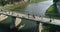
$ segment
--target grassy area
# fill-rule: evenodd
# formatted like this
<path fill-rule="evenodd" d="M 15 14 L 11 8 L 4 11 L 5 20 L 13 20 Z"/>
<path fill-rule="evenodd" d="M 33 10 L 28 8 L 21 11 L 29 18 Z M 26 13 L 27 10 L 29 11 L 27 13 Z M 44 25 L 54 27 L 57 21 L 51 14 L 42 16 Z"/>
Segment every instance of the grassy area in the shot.
<path fill-rule="evenodd" d="M 60 32 L 60 28 L 59 30 L 60 26 L 56 25 L 48 24 L 44 23 L 43 25 L 46 27 L 41 31 L 44 32 L 54 32 L 59 31 Z"/>
<path fill-rule="evenodd" d="M 46 12 L 46 17 L 50 17 L 51 16 L 53 18 L 59 19 L 59 17 L 57 9 L 55 5 L 56 4 L 54 4 L 50 6 Z"/>
<path fill-rule="evenodd" d="M 42 32 L 50 32 L 46 29 L 43 29 Z"/>
<path fill-rule="evenodd" d="M 55 3 L 49 7 L 46 12 L 46 17 L 50 17 L 51 16 L 53 18 L 60 19 L 59 15 L 58 14 L 57 7 L 56 9 Z M 44 25 L 47 26 L 45 28 L 47 29 L 43 29 L 42 32 L 56 32 L 57 29 L 59 32 L 60 29 L 59 28 L 60 26 L 59 26 L 48 24 L 45 23 Z"/>

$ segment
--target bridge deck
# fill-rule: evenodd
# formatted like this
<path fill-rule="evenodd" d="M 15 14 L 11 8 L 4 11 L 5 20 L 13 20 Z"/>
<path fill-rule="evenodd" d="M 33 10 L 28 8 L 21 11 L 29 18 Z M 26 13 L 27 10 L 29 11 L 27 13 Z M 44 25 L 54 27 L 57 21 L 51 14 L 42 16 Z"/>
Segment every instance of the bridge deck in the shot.
<path fill-rule="evenodd" d="M 0 11 L 0 13 L 7 15 L 14 16 L 14 17 L 18 17 L 27 19 L 37 21 L 44 23 L 52 24 L 56 25 L 60 25 L 60 20 L 56 19 L 52 20 L 52 22 L 50 22 L 50 18 L 41 17 L 35 16 L 24 14 L 19 13 L 15 12 L 4 11 Z"/>

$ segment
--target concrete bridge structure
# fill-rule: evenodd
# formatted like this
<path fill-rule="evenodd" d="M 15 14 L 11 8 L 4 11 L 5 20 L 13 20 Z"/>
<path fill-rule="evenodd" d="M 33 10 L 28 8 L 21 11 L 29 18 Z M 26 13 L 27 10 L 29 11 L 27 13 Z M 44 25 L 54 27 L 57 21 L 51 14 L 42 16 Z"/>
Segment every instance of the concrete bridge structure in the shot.
<path fill-rule="evenodd" d="M 0 14 L 2 14 L 8 16 L 13 16 L 11 17 L 15 20 L 13 20 L 13 25 L 10 27 L 14 26 L 12 27 L 19 26 L 17 25 L 21 23 L 21 19 L 25 19 L 37 22 L 38 26 L 38 32 L 41 32 L 42 28 L 42 23 L 44 23 L 56 25 L 60 25 L 60 20 L 56 19 L 52 20 L 49 18 L 41 17 L 32 15 L 19 13 L 17 12 L 6 11 L 0 10 Z M 3 18 L 3 20 L 4 20 L 4 19 Z M 20 21 L 20 22 L 19 23 L 19 21 Z M 16 25 L 16 23 L 17 23 L 17 24 Z M 22 25 L 22 27 L 23 27 L 23 26 Z"/>

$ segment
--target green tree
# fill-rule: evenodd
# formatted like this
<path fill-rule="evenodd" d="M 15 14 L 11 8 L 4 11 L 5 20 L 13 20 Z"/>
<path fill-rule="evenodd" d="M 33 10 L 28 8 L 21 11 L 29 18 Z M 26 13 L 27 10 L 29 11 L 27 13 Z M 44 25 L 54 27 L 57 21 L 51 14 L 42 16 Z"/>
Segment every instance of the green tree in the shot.
<path fill-rule="evenodd" d="M 6 3 L 7 5 L 7 1 L 3 0 L 0 0 L 0 3 L 3 7 Z"/>

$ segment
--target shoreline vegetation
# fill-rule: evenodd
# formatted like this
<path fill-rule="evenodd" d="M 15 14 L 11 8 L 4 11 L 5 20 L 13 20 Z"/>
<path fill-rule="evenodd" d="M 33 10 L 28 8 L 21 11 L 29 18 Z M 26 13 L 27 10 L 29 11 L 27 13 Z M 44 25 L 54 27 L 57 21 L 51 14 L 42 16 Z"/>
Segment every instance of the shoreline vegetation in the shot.
<path fill-rule="evenodd" d="M 20 7 L 24 7 L 25 6 L 27 2 L 22 1 L 17 3 L 12 4 L 8 5 L 10 4 L 3 6 L 5 7 L 0 8 L 1 9 L 10 11 L 15 8 Z M 22 5 L 21 6 L 21 4 L 22 4 Z"/>
<path fill-rule="evenodd" d="M 60 19 L 57 9 L 57 6 L 56 8 L 55 3 L 49 7 L 46 12 L 46 17 L 48 17 L 49 19 L 49 17 L 57 19 Z"/>

